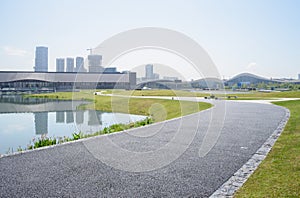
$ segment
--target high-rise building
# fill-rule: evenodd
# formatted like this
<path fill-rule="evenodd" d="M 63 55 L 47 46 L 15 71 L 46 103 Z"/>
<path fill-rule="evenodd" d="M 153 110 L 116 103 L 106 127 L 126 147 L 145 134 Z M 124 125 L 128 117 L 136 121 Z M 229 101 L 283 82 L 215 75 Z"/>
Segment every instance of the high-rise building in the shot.
<path fill-rule="evenodd" d="M 56 72 L 64 72 L 65 68 L 65 59 L 63 58 L 57 58 L 56 61 Z"/>
<path fill-rule="evenodd" d="M 67 58 L 66 61 L 66 72 L 74 72 L 74 58 Z"/>
<path fill-rule="evenodd" d="M 35 62 L 34 71 L 37 72 L 48 72 L 48 48 L 43 46 L 38 46 L 36 47 L 35 56 Z"/>
<path fill-rule="evenodd" d="M 90 55 L 88 55 L 88 66 L 89 72 L 103 72 L 104 70 L 104 68 L 102 66 L 102 55 L 92 54 Z"/>
<path fill-rule="evenodd" d="M 153 74 L 154 76 L 153 69 L 153 65 L 151 64 L 147 64 L 145 67 L 145 77 L 147 80 L 152 79 L 153 79 Z"/>
<path fill-rule="evenodd" d="M 84 63 L 84 58 L 82 57 L 76 57 L 76 66 L 74 71 L 77 72 L 85 72 Z"/>
<path fill-rule="evenodd" d="M 154 73 L 153 75 L 153 79 L 156 80 L 160 79 L 159 78 L 159 74 L 158 73 Z"/>
<path fill-rule="evenodd" d="M 298 74 L 298 80 L 300 80 L 300 74 Z"/>

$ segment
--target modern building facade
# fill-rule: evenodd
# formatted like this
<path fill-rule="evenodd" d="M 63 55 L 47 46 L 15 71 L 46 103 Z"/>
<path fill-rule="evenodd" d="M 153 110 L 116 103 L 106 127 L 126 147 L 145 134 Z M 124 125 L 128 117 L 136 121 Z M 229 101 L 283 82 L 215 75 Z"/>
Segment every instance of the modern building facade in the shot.
<path fill-rule="evenodd" d="M 66 72 L 74 72 L 74 58 L 67 58 L 66 61 L 66 66 L 67 64 L 66 68 Z"/>
<path fill-rule="evenodd" d="M 65 73 L 49 72 L 24 72 L 4 71 L 0 71 L 0 92 L 25 92 L 29 91 L 34 92 L 49 92 L 69 90 L 84 89 L 134 89 L 136 84 L 136 73 L 132 72 L 126 73 L 118 73 L 120 72 L 112 73 L 71 73 L 63 72 Z"/>
<path fill-rule="evenodd" d="M 154 75 L 153 70 L 153 65 L 151 64 L 147 64 L 145 67 L 145 77 L 148 81 L 149 80 L 153 79 Z"/>
<path fill-rule="evenodd" d="M 252 74 L 248 73 L 242 73 L 240 74 L 235 76 L 227 81 L 226 82 L 225 84 L 231 87 L 232 86 L 237 85 L 239 86 L 247 84 L 251 85 L 255 85 L 261 83 L 266 83 L 264 84 L 273 83 L 279 83 L 279 81 L 274 81 L 276 80 L 269 79 Z"/>
<path fill-rule="evenodd" d="M 92 73 L 99 73 L 104 71 L 104 68 L 102 66 L 102 55 L 92 54 L 90 55 L 88 55 L 88 71 Z"/>
<path fill-rule="evenodd" d="M 104 68 L 104 71 L 102 72 L 107 73 L 113 73 L 117 72 L 117 68 L 115 67 L 108 67 Z"/>
<path fill-rule="evenodd" d="M 76 57 L 76 66 L 74 71 L 77 72 L 86 72 L 85 68 L 84 67 L 84 58 L 82 57 Z"/>
<path fill-rule="evenodd" d="M 56 61 L 56 72 L 64 72 L 65 70 L 65 59 L 63 58 L 57 58 Z"/>
<path fill-rule="evenodd" d="M 38 46 L 37 48 L 36 46 L 35 55 L 35 62 L 34 71 L 37 72 L 48 72 L 48 48 L 43 46 Z"/>

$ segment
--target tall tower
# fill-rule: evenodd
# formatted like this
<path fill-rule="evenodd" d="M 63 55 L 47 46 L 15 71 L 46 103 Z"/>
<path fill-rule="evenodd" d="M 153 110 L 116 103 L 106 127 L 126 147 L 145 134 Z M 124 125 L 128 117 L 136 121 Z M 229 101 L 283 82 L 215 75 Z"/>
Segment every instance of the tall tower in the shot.
<path fill-rule="evenodd" d="M 38 46 L 36 47 L 35 56 L 35 62 L 34 71 L 37 72 L 48 72 L 48 48 L 43 46 Z"/>
<path fill-rule="evenodd" d="M 300 80 L 300 74 L 298 74 L 298 80 Z"/>
<path fill-rule="evenodd" d="M 76 65 L 75 72 L 85 72 L 84 63 L 84 58 L 82 57 L 76 57 Z"/>
<path fill-rule="evenodd" d="M 89 72 L 103 72 L 104 70 L 105 69 L 101 66 L 102 64 L 102 55 L 92 54 L 90 55 L 88 55 L 88 64 Z"/>
<path fill-rule="evenodd" d="M 146 80 L 153 79 L 154 75 L 153 70 L 153 65 L 151 64 L 147 64 L 145 67 L 145 78 L 148 79 Z"/>
<path fill-rule="evenodd" d="M 57 58 L 56 61 L 56 72 L 64 72 L 65 68 L 65 59 L 63 58 Z"/>
<path fill-rule="evenodd" d="M 67 58 L 66 61 L 66 66 L 67 64 L 66 68 L 66 72 L 73 72 L 74 70 L 74 58 Z"/>

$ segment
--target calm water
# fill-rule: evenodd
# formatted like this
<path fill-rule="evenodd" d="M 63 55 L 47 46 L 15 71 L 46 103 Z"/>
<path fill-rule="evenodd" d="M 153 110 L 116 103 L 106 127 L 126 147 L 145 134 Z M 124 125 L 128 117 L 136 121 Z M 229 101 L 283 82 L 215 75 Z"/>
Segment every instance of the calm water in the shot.
<path fill-rule="evenodd" d="M 4 154 L 10 149 L 16 151 L 19 146 L 25 148 L 30 142 L 34 138 L 40 137 L 43 134 L 47 134 L 48 137 L 62 137 L 66 136 L 71 137 L 73 132 L 93 133 L 113 124 L 120 123 L 129 123 L 145 119 L 145 116 L 133 115 L 127 114 L 106 112 L 91 110 L 76 110 L 78 106 L 87 103 L 80 101 L 51 101 L 35 99 L 24 99 L 19 96 L 0 96 L 0 153 Z"/>

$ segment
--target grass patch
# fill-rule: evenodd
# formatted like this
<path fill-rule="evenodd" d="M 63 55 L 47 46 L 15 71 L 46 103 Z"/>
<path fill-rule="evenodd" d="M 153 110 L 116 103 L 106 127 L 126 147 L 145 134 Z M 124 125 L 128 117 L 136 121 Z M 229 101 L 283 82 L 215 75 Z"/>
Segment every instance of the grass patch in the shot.
<path fill-rule="evenodd" d="M 238 198 L 241 197 L 300 197 L 300 100 L 294 101 L 274 102 L 274 104 L 286 107 L 290 110 L 291 116 L 283 132 L 264 161 L 260 165 L 254 173 L 234 196 Z"/>
<path fill-rule="evenodd" d="M 94 97 L 93 92 L 92 90 L 83 90 L 85 91 L 75 92 L 57 92 L 53 93 L 37 94 L 33 94 L 23 95 L 24 98 L 28 98 L 30 97 L 47 99 L 54 100 L 84 100 L 93 101 Z"/>
<path fill-rule="evenodd" d="M 260 92 L 254 91 L 256 92 L 245 93 L 247 94 L 242 93 L 228 94 L 229 95 L 234 95 L 238 96 L 238 100 L 240 98 L 258 98 L 262 99 L 281 98 L 300 98 L 300 91 L 295 91 L 277 92 L 272 92 L 268 93 Z"/>
<path fill-rule="evenodd" d="M 227 98 L 227 96 L 237 96 L 237 98 L 235 99 L 231 98 L 231 100 L 261 100 L 279 98 L 300 98 L 300 91 L 295 91 L 277 92 L 273 92 L 267 93 L 255 91 L 244 93 L 234 93 L 226 94 L 226 89 L 224 92 L 225 94 L 213 94 L 217 97 L 222 98 Z M 136 90 L 132 91 L 122 90 L 114 90 L 113 92 L 109 92 L 107 93 L 112 93 L 118 95 L 123 95 L 144 96 L 168 96 L 189 97 L 203 97 L 212 95 L 210 93 L 198 92 L 193 92 L 181 90 Z"/>
<path fill-rule="evenodd" d="M 156 122 L 186 115 L 210 108 L 212 105 L 208 103 L 200 102 L 185 101 L 171 100 L 148 98 L 136 98 L 122 97 L 114 96 L 114 97 L 102 95 L 94 95 L 92 91 L 81 91 L 79 92 L 61 92 L 45 94 L 39 94 L 27 95 L 26 97 L 46 98 L 50 99 L 65 100 L 85 100 L 94 101 L 90 103 L 90 104 L 78 107 L 81 109 L 92 109 L 110 112 L 128 113 L 133 114 L 139 115 L 150 116 Z M 162 92 L 171 90 L 161 90 Z"/>
<path fill-rule="evenodd" d="M 142 96 L 176 96 L 181 97 L 179 96 L 186 97 L 202 97 L 211 95 L 208 93 L 200 93 L 187 91 L 181 90 L 164 90 L 154 89 L 152 90 L 131 90 L 133 91 L 127 90 L 115 90 L 111 93 L 118 95 L 123 95 Z"/>
<path fill-rule="evenodd" d="M 262 97 L 239 97 L 239 96 L 236 98 L 232 98 L 228 99 L 227 97 L 227 100 L 275 100 L 280 98 L 276 98 Z"/>
<path fill-rule="evenodd" d="M 97 90 L 98 92 L 102 91 L 104 96 L 107 94 L 111 94 L 127 96 L 166 96 L 189 97 L 201 97 L 210 96 L 210 93 L 198 92 L 194 92 L 182 90 L 132 90 L 134 91 L 126 90 Z M 219 98 L 223 98 L 227 99 L 227 96 L 237 96 L 237 99 L 232 98 L 229 100 L 263 100 L 281 98 L 300 98 L 300 91 L 273 92 L 267 93 L 255 91 L 251 91 L 253 92 L 242 93 L 218 94 L 213 94 Z M 39 94 L 27 95 L 24 97 L 30 97 L 45 98 L 52 99 L 75 100 L 79 100 L 83 99 L 92 101 L 95 97 L 93 94 L 95 90 L 86 90 L 78 92 L 61 92 L 45 94 Z M 223 92 L 226 93 L 226 91 Z"/>

